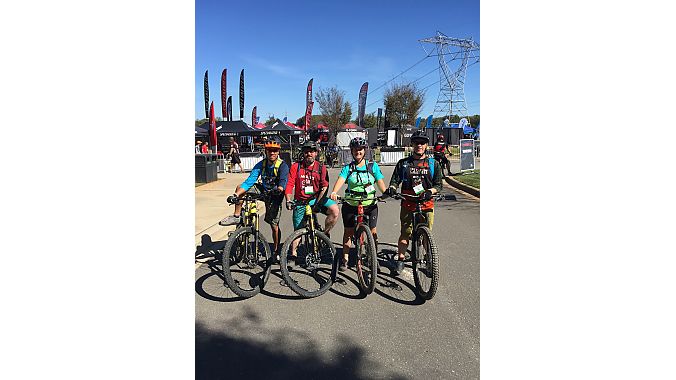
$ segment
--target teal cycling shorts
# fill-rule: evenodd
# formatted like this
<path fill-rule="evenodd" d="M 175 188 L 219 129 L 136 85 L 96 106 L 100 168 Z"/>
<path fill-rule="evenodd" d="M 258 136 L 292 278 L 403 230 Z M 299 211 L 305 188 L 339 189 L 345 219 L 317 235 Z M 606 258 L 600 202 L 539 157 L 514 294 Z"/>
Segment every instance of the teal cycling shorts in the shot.
<path fill-rule="evenodd" d="M 296 206 L 293 211 L 292 221 L 293 219 L 294 230 L 297 230 L 301 228 L 301 223 L 305 215 L 305 205 L 301 206 Z M 326 215 L 326 208 L 327 208 L 337 203 L 329 198 L 324 198 L 324 201 L 320 208 L 320 212 Z M 315 204 L 316 200 L 312 199 L 309 203 L 311 206 Z"/>

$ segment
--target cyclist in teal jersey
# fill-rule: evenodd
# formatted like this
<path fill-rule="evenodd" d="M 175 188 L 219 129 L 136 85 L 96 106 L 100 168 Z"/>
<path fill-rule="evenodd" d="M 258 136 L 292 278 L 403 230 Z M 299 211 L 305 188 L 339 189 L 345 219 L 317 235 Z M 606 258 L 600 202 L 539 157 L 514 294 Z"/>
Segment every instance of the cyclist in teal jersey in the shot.
<path fill-rule="evenodd" d="M 346 269 L 350 247 L 350 238 L 354 235 L 355 227 L 355 218 L 359 201 L 348 200 L 352 197 L 374 199 L 361 202 L 364 208 L 364 214 L 368 215 L 369 225 L 377 246 L 377 234 L 376 229 L 378 213 L 378 207 L 375 199 L 376 195 L 375 184 L 381 192 L 385 192 L 386 188 L 383 175 L 377 163 L 365 160 L 366 149 L 368 145 L 364 138 L 357 137 L 351 140 L 350 145 L 353 161 L 343 167 L 330 195 L 331 200 L 337 200 L 337 191 L 347 182 L 348 187 L 345 193 L 346 200 L 342 207 L 341 211 L 344 228 L 343 239 L 343 259 L 339 267 L 342 272 Z"/>

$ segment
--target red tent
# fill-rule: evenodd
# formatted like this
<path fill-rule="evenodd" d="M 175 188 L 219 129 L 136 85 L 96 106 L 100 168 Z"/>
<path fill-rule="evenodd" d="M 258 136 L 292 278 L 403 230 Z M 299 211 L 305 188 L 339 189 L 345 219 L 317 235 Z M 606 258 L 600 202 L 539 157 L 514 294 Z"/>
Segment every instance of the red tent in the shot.
<path fill-rule="evenodd" d="M 287 121 L 288 122 L 285 122 L 286 125 L 290 127 L 294 128 L 298 130 L 303 130 L 303 128 L 301 128 L 292 123 Z"/>
<path fill-rule="evenodd" d="M 266 125 L 261 123 L 259 123 L 255 125 L 254 128 L 258 129 L 262 129 L 266 127 Z"/>

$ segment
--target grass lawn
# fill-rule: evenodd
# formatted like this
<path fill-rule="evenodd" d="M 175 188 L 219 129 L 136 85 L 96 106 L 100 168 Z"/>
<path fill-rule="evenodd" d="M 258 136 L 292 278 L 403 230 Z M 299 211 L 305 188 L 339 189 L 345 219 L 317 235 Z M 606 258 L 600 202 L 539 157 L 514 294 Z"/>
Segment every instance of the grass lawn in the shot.
<path fill-rule="evenodd" d="M 472 171 L 468 171 L 454 176 L 452 178 L 458 181 L 478 189 L 480 189 L 480 170 L 476 170 Z"/>

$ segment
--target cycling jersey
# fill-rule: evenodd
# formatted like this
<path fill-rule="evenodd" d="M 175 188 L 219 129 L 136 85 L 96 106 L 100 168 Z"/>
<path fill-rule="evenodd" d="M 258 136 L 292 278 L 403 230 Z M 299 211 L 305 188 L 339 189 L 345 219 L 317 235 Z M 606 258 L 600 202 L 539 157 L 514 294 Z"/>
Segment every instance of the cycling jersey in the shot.
<path fill-rule="evenodd" d="M 279 186 L 285 188 L 287 184 L 289 169 L 287 163 L 278 158 L 274 165 L 268 165 L 268 160 L 264 159 L 256 164 L 253 168 L 248 178 L 243 182 L 241 186 L 243 190 L 248 191 L 257 181 L 260 175 L 261 183 L 266 191 L 271 190 Z"/>
<path fill-rule="evenodd" d="M 425 190 L 434 188 L 440 193 L 443 187 L 442 180 L 441 169 L 438 162 L 432 158 L 424 157 L 416 160 L 412 155 L 407 158 L 401 159 L 397 164 L 394 171 L 389 185 L 396 188 L 401 184 L 402 188 L 401 190 L 402 194 L 419 195 Z M 416 203 L 405 199 L 402 202 L 402 207 L 412 212 L 416 209 Z M 422 210 L 432 210 L 434 206 L 433 200 L 422 203 Z"/>
<path fill-rule="evenodd" d="M 302 161 L 293 163 L 289 173 L 285 194 L 294 194 L 294 199 L 303 201 L 315 198 L 318 193 L 323 189 L 328 187 L 329 183 L 327 177 L 326 167 L 319 162 L 315 160 L 312 165 L 306 166 Z"/>

